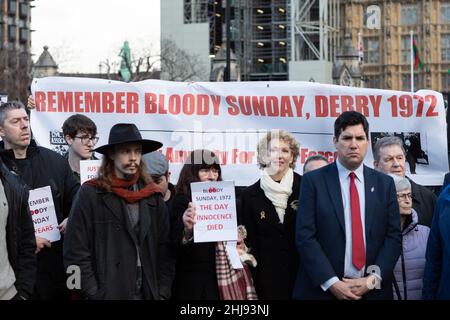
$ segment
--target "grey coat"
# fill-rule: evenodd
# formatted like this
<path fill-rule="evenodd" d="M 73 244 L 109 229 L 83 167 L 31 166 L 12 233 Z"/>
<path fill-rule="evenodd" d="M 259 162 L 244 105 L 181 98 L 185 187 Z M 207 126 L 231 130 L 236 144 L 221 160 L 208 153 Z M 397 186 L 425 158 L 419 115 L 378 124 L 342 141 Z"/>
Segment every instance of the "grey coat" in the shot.
<path fill-rule="evenodd" d="M 411 219 L 409 224 L 404 229 L 402 232 L 402 252 L 394 269 L 394 273 L 395 279 L 398 285 L 399 293 L 394 288 L 394 298 L 398 300 L 399 299 L 398 295 L 400 292 L 400 300 L 420 300 L 422 295 L 423 277 L 425 262 L 425 255 L 430 228 L 426 226 L 418 224 L 418 216 L 416 211 L 412 209 Z M 406 287 L 403 285 L 406 281 Z"/>

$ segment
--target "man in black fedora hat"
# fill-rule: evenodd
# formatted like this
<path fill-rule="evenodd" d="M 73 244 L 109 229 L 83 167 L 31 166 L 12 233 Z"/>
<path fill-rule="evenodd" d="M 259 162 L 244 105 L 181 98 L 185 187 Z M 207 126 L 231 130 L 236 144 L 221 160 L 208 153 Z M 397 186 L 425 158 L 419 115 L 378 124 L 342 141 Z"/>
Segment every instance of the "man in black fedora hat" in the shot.
<path fill-rule="evenodd" d="M 64 243 L 64 265 L 71 270 L 79 270 L 81 275 L 81 291 L 90 299 L 169 299 L 171 285 L 174 273 L 174 261 L 169 242 L 169 217 L 159 188 L 152 182 L 141 159 L 141 155 L 157 150 L 163 145 L 159 142 L 143 139 L 135 124 L 116 124 L 111 128 L 108 144 L 97 148 L 96 152 L 104 154 L 98 177 L 83 184 L 73 205 Z"/>

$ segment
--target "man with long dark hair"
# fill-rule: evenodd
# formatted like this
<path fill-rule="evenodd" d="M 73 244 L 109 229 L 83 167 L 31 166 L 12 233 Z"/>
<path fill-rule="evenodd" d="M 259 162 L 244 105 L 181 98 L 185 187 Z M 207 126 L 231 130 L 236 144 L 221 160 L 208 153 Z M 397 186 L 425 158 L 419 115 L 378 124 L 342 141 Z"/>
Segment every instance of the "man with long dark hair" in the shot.
<path fill-rule="evenodd" d="M 163 145 L 159 142 L 143 139 L 135 124 L 116 124 L 111 129 L 108 144 L 94 150 L 104 155 L 98 177 L 85 183 L 81 188 L 73 206 L 65 237 L 64 260 L 65 266 L 75 270 L 78 266 L 81 273 L 81 291 L 90 299 L 128 299 L 132 300 L 149 299 L 169 299 L 174 269 L 174 264 L 169 244 L 169 217 L 159 188 L 152 182 L 141 159 L 141 155 L 157 150 Z"/>

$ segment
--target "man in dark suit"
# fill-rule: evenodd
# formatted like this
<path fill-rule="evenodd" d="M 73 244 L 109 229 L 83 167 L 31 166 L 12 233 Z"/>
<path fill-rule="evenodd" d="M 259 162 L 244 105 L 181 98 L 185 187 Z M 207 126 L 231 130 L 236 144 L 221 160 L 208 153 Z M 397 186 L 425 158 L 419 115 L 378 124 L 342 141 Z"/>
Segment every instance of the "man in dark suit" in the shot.
<path fill-rule="evenodd" d="M 392 271 L 399 256 L 401 247 L 400 216 L 393 178 L 362 165 L 368 148 L 368 122 L 364 116 L 354 111 L 348 111 L 341 114 L 335 121 L 333 139 L 338 155 L 336 162 L 306 174 L 302 180 L 296 227 L 296 243 L 301 262 L 293 295 L 297 299 L 338 299 L 357 300 L 362 298 L 371 299 L 392 299 Z"/>

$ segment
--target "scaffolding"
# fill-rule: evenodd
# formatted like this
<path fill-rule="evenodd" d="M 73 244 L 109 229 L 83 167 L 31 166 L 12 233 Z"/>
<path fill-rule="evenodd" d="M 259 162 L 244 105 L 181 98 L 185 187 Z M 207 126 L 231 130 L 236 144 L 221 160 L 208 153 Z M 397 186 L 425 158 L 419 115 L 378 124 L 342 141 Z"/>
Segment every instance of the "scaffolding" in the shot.
<path fill-rule="evenodd" d="M 231 0 L 231 47 L 238 60 L 243 80 L 249 81 L 260 80 L 285 80 L 289 78 L 288 61 L 297 61 L 320 60 L 333 62 L 338 44 L 339 18 L 340 0 Z M 211 1 L 199 0 L 185 0 L 185 21 L 189 19 L 193 22 L 194 17 L 210 24 L 210 55 L 215 55 L 225 39 L 225 12 L 226 0 Z M 209 19 L 204 21 L 205 13 Z"/>
<path fill-rule="evenodd" d="M 287 64 L 288 56 L 288 10 L 287 5 L 288 1 L 278 0 L 234 0 L 234 8 L 235 6 L 234 14 L 235 18 L 232 24 L 232 31 L 234 31 L 234 39 L 236 54 L 240 59 L 240 64 L 243 80 L 255 81 L 260 80 L 287 80 L 288 76 Z"/>
<path fill-rule="evenodd" d="M 208 8 L 211 1 L 207 0 L 184 0 L 184 24 L 197 23 L 203 23 L 209 21 L 209 12 Z"/>
<path fill-rule="evenodd" d="M 340 0 L 290 0 L 291 13 L 290 23 L 291 27 L 290 38 L 290 61 L 320 60 L 323 61 L 333 62 L 335 58 L 339 39 L 340 11 L 339 9 L 340 5 Z"/>

